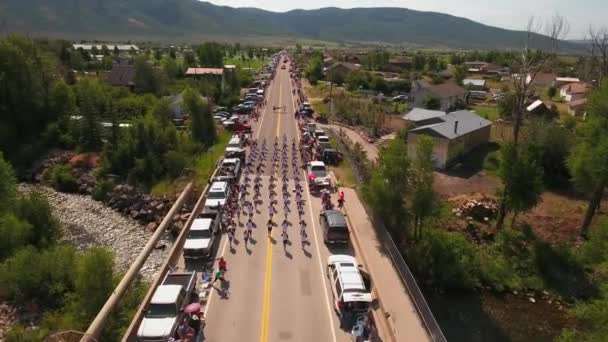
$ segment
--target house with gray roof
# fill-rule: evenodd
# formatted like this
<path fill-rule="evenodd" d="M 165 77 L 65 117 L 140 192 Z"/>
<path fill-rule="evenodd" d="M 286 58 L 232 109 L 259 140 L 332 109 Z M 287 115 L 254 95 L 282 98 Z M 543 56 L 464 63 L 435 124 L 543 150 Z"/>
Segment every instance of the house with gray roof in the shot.
<path fill-rule="evenodd" d="M 469 152 L 476 147 L 489 142 L 492 122 L 467 110 L 460 110 L 436 118 L 442 121 L 418 127 L 408 132 L 408 155 L 413 159 L 416 154 L 416 145 L 417 139 L 421 136 L 428 136 L 432 138 L 434 142 L 433 159 L 434 166 L 438 169 L 445 169 L 455 160 Z"/>
<path fill-rule="evenodd" d="M 486 90 L 486 80 L 482 79 L 477 79 L 465 78 L 462 83 L 465 87 L 467 86 L 472 90 L 476 90 L 481 91 Z"/>
<path fill-rule="evenodd" d="M 420 108 L 413 108 L 411 111 L 403 116 L 404 120 L 409 123 L 416 127 L 424 126 L 426 125 L 443 122 L 444 121 L 440 118 L 446 115 L 445 111 L 431 110 Z"/>
<path fill-rule="evenodd" d="M 453 81 L 449 81 L 439 84 L 432 84 L 422 78 L 421 80 L 416 80 L 412 82 L 412 87 L 410 96 L 414 107 L 424 107 L 425 102 L 429 97 L 436 98 L 440 104 L 440 110 L 444 111 L 448 111 L 459 106 L 457 105 L 465 103 L 465 90 Z"/>

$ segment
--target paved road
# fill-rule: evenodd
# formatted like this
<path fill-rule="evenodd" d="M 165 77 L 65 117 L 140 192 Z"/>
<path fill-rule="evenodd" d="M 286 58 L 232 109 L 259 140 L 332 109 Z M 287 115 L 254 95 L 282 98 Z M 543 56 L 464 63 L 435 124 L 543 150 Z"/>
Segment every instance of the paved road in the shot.
<path fill-rule="evenodd" d="M 218 281 L 215 286 L 220 290 L 213 291 L 206 309 L 207 325 L 205 329 L 207 340 L 211 342 L 228 341 L 352 341 L 349 333 L 341 329 L 336 315 L 332 307 L 333 298 L 325 274 L 326 258 L 331 254 L 349 252 L 345 247 L 330 251 L 323 242 L 318 220 L 321 200 L 311 196 L 304 181 L 305 173 L 300 169 L 300 183 L 305 189 L 304 199 L 306 203 L 304 215 L 310 243 L 302 247 L 299 231 L 297 210 L 292 197 L 288 219 L 293 225 L 288 230 L 291 245 L 284 250 L 281 238 L 283 214 L 281 194 L 281 180 L 276 181 L 278 196 L 277 214 L 274 219 L 279 225 L 273 229 L 271 239 L 267 235 L 266 223 L 268 219 L 269 183 L 269 160 L 273 152 L 274 137 L 286 135 L 291 149 L 291 142 L 298 134 L 294 113 L 294 99 L 288 70 L 279 70 L 268 90 L 268 103 L 260 120 L 254 128 L 254 136 L 260 144 L 265 138 L 270 149 L 262 179 L 262 203 L 252 218 L 257 227 L 249 244 L 245 247 L 243 239 L 244 227 L 238 226 L 236 235 L 238 242 L 231 249 L 225 237 L 220 243 L 218 256 L 223 255 L 227 261 L 228 269 L 223 289 Z M 289 190 L 294 190 L 293 171 L 291 167 L 291 153 L 289 153 Z M 253 191 L 250 187 L 248 199 L 250 201 Z M 274 112 L 274 106 L 283 108 Z M 246 216 L 242 216 L 242 223 L 246 222 Z"/>

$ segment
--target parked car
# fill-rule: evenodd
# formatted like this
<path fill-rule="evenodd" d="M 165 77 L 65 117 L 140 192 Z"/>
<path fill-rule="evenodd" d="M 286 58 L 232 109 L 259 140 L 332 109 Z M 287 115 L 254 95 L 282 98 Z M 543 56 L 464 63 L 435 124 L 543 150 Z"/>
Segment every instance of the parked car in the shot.
<path fill-rule="evenodd" d="M 205 213 L 194 219 L 188 233 L 183 249 L 184 258 L 189 259 L 206 258 L 210 257 L 215 246 L 217 236 L 219 231 L 221 213 Z"/>
<path fill-rule="evenodd" d="M 331 182 L 329 173 L 327 168 L 325 164 L 321 161 L 311 161 L 308 166 L 308 175 L 312 175 L 313 178 L 312 183 L 317 186 L 326 187 L 331 186 Z"/>
<path fill-rule="evenodd" d="M 320 213 L 320 218 L 319 218 L 323 233 L 323 238 L 325 243 L 349 243 L 349 231 L 348 227 L 347 222 L 342 212 L 338 210 L 325 210 Z"/>
<path fill-rule="evenodd" d="M 398 95 L 392 98 L 392 102 L 398 102 L 400 103 L 407 102 L 409 98 L 408 95 Z"/>
<path fill-rule="evenodd" d="M 213 182 L 211 186 L 207 195 L 204 206 L 203 213 L 214 213 L 220 211 L 226 203 L 229 195 L 229 188 L 227 182 L 220 181 L 218 182 Z"/>
<path fill-rule="evenodd" d="M 372 301 L 372 296 L 365 282 L 356 259 L 349 255 L 330 255 L 327 261 L 327 276 L 330 282 L 330 286 L 334 301 L 334 309 L 340 318 L 341 324 L 353 324 L 357 316 L 367 314 Z"/>
<path fill-rule="evenodd" d="M 193 271 L 191 272 L 175 272 L 167 274 L 161 285 L 156 288 L 138 329 L 137 338 L 138 342 L 168 341 L 172 338 L 176 338 L 176 331 L 179 323 L 184 316 L 184 309 L 191 301 L 196 282 L 195 277 L 197 272 Z"/>
<path fill-rule="evenodd" d="M 220 161 L 219 166 L 213 181 L 224 181 L 232 183 L 237 182 L 241 172 L 241 160 L 238 158 L 225 158 Z"/>
<path fill-rule="evenodd" d="M 332 165 L 336 165 L 343 159 L 343 155 L 338 151 L 332 148 L 327 148 L 322 151 L 321 156 L 322 161 L 323 161 L 327 164 Z"/>

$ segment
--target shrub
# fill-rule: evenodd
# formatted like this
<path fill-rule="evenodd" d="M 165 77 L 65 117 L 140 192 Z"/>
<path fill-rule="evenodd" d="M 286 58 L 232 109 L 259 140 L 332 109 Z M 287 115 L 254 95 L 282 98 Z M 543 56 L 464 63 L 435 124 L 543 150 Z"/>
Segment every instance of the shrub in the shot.
<path fill-rule="evenodd" d="M 483 169 L 486 171 L 493 172 L 497 172 L 499 168 L 500 164 L 500 156 L 499 151 L 495 151 L 490 153 L 485 157 L 483 164 Z"/>
<path fill-rule="evenodd" d="M 472 289 L 480 285 L 480 274 L 479 261 L 475 247 L 460 234 L 433 229 L 429 229 L 417 244 L 408 248 L 406 254 L 417 275 L 425 280 L 432 285 L 442 288 L 449 288 Z"/>
<path fill-rule="evenodd" d="M 494 249 L 504 257 L 521 279 L 522 283 L 521 286 L 525 288 L 531 288 L 535 289 L 542 288 L 543 284 L 542 280 L 538 275 L 538 271 L 535 263 L 534 246 L 536 239 L 529 227 L 525 227 L 521 231 L 510 229 L 503 229 L 497 234 Z"/>
<path fill-rule="evenodd" d="M 501 292 L 508 289 L 520 289 L 522 286 L 521 279 L 515 271 L 507 259 L 494 248 L 490 247 L 480 250 L 479 258 L 480 262 L 481 279 L 483 283 L 491 287 L 497 291 Z"/>
<path fill-rule="evenodd" d="M 92 193 L 92 198 L 96 200 L 101 202 L 106 201 L 114 186 L 113 182 L 109 180 L 105 180 L 103 179 L 98 181 Z"/>
<path fill-rule="evenodd" d="M 7 214 L 0 217 L 0 261 L 12 255 L 16 251 L 26 245 L 32 233 L 32 226 L 28 223 L 19 219 L 11 214 Z"/>
<path fill-rule="evenodd" d="M 64 295 L 74 289 L 75 249 L 68 246 L 58 246 L 47 250 L 40 251 L 30 247 L 20 250 L 3 264 L 0 270 L 0 287 L 6 290 L 9 298 L 19 304 L 33 302 L 54 309 L 63 304 Z"/>
<path fill-rule="evenodd" d="M 53 167 L 50 174 L 50 180 L 53 188 L 59 191 L 66 192 L 75 192 L 78 190 L 78 186 L 76 178 L 71 174 L 70 169 L 68 165 L 60 165 L 58 164 Z"/>
<path fill-rule="evenodd" d="M 15 214 L 20 219 L 26 221 L 32 225 L 32 233 L 28 242 L 38 247 L 44 247 L 53 244 L 56 240 L 60 233 L 60 224 L 53 215 L 51 208 L 47 200 L 38 193 L 31 193 L 29 196 L 20 198 L 16 203 Z"/>
<path fill-rule="evenodd" d="M 167 171 L 168 176 L 171 178 L 177 178 L 182 172 L 187 165 L 188 161 L 186 157 L 181 153 L 177 151 L 169 151 L 165 154 L 164 159 L 165 167 Z"/>

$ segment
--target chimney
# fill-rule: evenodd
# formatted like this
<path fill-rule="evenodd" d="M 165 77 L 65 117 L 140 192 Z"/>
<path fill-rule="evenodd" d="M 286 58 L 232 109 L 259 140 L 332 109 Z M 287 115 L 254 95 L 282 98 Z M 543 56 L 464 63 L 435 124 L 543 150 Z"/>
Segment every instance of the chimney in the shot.
<path fill-rule="evenodd" d="M 459 133 L 457 132 L 458 128 L 458 123 L 459 123 L 457 119 L 454 124 L 454 132 L 455 134 Z"/>

